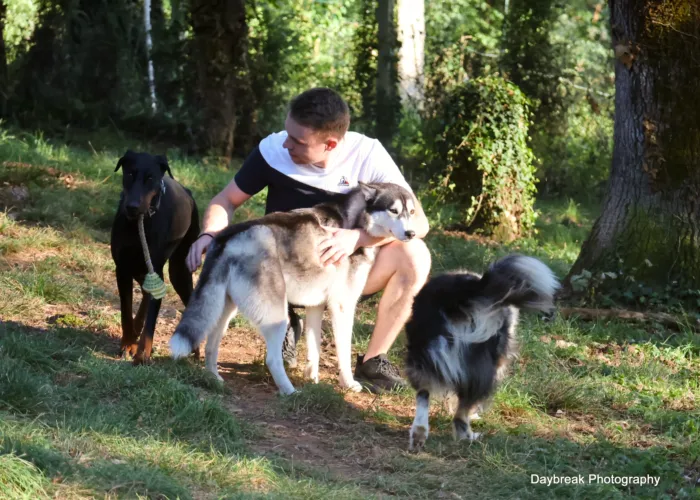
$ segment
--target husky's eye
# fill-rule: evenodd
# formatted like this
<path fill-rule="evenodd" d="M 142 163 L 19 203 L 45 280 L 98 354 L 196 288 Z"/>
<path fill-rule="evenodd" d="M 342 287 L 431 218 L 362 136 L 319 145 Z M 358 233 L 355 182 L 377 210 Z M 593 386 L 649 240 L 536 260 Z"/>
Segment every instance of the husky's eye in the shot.
<path fill-rule="evenodd" d="M 398 215 L 398 213 L 399 213 L 397 209 L 392 209 L 394 208 L 388 210 L 388 211 L 393 214 Z"/>
<path fill-rule="evenodd" d="M 411 209 L 409 213 L 411 214 L 409 215 L 414 215 L 415 211 L 414 209 Z"/>

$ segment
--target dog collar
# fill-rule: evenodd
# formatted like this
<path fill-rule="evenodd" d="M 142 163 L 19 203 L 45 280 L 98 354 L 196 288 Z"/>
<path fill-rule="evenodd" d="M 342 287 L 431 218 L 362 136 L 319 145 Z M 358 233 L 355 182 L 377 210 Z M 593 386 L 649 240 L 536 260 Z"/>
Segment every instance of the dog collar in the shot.
<path fill-rule="evenodd" d="M 166 190 L 164 179 L 161 179 L 160 191 L 156 194 L 155 199 L 155 204 L 153 199 L 152 201 L 148 212 L 149 217 L 153 216 L 159 208 L 162 196 Z"/>

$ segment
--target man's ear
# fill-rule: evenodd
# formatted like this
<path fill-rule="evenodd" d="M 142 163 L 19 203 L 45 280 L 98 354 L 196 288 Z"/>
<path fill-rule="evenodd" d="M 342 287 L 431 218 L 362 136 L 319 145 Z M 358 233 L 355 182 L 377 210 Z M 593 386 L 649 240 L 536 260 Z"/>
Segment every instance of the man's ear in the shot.
<path fill-rule="evenodd" d="M 338 145 L 338 141 L 335 139 L 328 139 L 326 142 L 326 151 L 330 151 L 334 150 L 337 146 Z"/>
<path fill-rule="evenodd" d="M 126 152 L 118 161 L 115 169 L 114 172 L 117 172 L 119 169 L 121 167 L 135 156 L 134 152 L 130 150 L 127 150 Z"/>
<path fill-rule="evenodd" d="M 369 202 L 373 200 L 377 195 L 378 190 L 374 187 L 369 184 L 362 182 L 358 182 L 359 185 L 366 201 Z"/>
<path fill-rule="evenodd" d="M 170 169 L 167 158 L 162 155 L 158 155 L 155 157 L 158 164 L 160 165 L 161 171 L 164 175 L 166 171 L 170 176 L 170 177 L 174 179 L 174 178 Z"/>

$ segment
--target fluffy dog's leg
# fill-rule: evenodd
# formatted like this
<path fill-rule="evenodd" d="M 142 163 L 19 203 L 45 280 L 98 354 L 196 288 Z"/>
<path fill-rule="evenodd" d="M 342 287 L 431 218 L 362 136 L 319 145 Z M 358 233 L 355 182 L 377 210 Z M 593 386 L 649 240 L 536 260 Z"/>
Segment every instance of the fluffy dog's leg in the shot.
<path fill-rule="evenodd" d="M 479 438 L 481 434 L 472 431 L 470 421 L 478 406 L 478 402 L 466 398 L 460 397 L 459 402 L 459 406 L 453 418 L 453 434 L 455 439 L 458 440 L 468 439 L 473 441 Z"/>
<path fill-rule="evenodd" d="M 237 307 L 231 300 L 227 298 L 224 306 L 224 310 L 217 324 L 208 336 L 205 351 L 205 368 L 215 375 L 219 381 L 223 382 L 223 378 L 219 375 L 217 365 L 219 347 L 224 334 L 228 327 L 229 322 L 235 315 L 237 311 Z"/>
<path fill-rule="evenodd" d="M 295 390 L 285 371 L 282 356 L 282 347 L 286 334 L 287 324 L 285 311 L 285 320 L 280 322 L 267 324 L 258 326 L 266 342 L 267 353 L 266 358 L 266 363 L 281 394 L 286 395 L 292 394 Z"/>
<path fill-rule="evenodd" d="M 430 396 L 428 390 L 419 390 L 416 396 L 416 412 L 414 420 L 410 430 L 409 443 L 409 451 L 420 451 L 424 446 L 429 434 L 429 414 Z"/>
<path fill-rule="evenodd" d="M 339 382 L 341 387 L 357 392 L 362 391 L 362 385 L 354 379 L 352 368 L 352 332 L 355 308 L 340 304 L 329 304 L 329 310 L 331 314 L 332 325 L 335 342 L 338 361 L 339 375 Z"/>
<path fill-rule="evenodd" d="M 306 333 L 307 355 L 307 364 L 303 374 L 315 383 L 319 383 L 319 367 L 321 344 L 322 324 L 322 320 L 324 308 L 323 306 L 316 307 L 306 307 Z"/>

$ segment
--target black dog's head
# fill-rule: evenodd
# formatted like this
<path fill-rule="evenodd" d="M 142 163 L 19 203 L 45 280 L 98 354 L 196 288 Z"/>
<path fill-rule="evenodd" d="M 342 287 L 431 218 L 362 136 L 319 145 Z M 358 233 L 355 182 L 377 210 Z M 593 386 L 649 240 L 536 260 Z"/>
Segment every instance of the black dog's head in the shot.
<path fill-rule="evenodd" d="M 154 156 L 147 153 L 138 153 L 128 150 L 118 161 L 115 172 L 121 167 L 123 171 L 123 197 L 122 210 L 128 219 L 137 219 L 139 215 L 148 213 L 152 201 L 161 189 L 161 182 L 166 172 L 173 178 L 166 157 L 160 155 Z"/>

